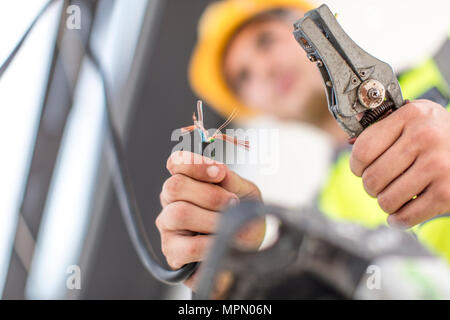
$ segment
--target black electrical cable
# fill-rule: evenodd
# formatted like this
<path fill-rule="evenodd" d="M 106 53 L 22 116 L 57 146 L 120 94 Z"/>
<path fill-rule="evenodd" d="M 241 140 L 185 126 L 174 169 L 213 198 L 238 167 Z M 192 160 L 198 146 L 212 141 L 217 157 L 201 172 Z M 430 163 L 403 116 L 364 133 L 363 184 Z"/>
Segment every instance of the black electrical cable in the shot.
<path fill-rule="evenodd" d="M 119 136 L 118 131 L 112 118 L 111 101 L 107 88 L 106 77 L 100 64 L 89 47 L 87 55 L 96 67 L 102 80 L 105 100 L 109 141 L 112 153 L 112 159 L 114 163 L 112 167 L 117 169 L 113 171 L 113 180 L 121 209 L 122 215 L 130 237 L 136 251 L 142 262 L 147 269 L 154 277 L 167 284 L 174 284 L 179 283 L 187 279 L 197 269 L 197 263 L 191 263 L 175 271 L 163 268 L 157 261 L 155 253 L 149 240 L 144 226 L 129 173 L 125 155 Z"/>
<path fill-rule="evenodd" d="M 88 45 L 86 55 L 96 68 L 101 78 L 105 103 L 106 118 L 109 144 L 111 153 L 112 167 L 112 177 L 122 214 L 129 236 L 138 255 L 145 268 L 157 279 L 162 282 L 168 284 L 177 284 L 189 278 L 196 269 L 199 263 L 192 263 L 184 266 L 177 270 L 168 270 L 160 265 L 157 258 L 154 250 L 149 240 L 137 202 L 130 175 L 124 151 L 117 128 L 113 120 L 110 96 L 108 90 L 107 79 L 100 63 Z M 60 0 L 49 0 L 39 12 L 0 68 L 0 79 L 8 68 L 22 46 L 31 31 L 37 22 L 43 15 L 51 5 Z"/>

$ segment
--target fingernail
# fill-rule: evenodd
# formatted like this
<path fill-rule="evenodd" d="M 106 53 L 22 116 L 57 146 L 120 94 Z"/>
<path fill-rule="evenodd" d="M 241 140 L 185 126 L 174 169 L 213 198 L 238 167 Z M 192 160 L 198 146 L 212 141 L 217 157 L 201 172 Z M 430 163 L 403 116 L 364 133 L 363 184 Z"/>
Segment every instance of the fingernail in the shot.
<path fill-rule="evenodd" d="M 212 178 L 216 178 L 218 176 L 219 172 L 220 172 L 219 167 L 215 166 L 211 166 L 209 167 L 208 167 L 206 171 L 209 177 Z"/>

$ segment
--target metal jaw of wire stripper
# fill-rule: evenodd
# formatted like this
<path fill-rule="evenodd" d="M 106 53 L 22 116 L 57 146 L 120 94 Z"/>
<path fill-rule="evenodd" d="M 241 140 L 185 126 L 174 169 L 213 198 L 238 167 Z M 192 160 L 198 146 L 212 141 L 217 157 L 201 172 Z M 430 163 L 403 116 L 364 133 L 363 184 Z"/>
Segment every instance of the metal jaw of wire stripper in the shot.
<path fill-rule="evenodd" d="M 294 36 L 306 53 L 311 62 L 316 62 L 324 81 L 329 110 L 342 128 L 349 134 L 350 141 L 355 140 L 363 130 L 375 122 L 383 118 L 400 107 L 405 103 L 403 99 L 400 87 L 391 66 L 375 58 L 363 50 L 346 34 L 326 4 L 308 12 L 304 16 L 294 24 Z"/>

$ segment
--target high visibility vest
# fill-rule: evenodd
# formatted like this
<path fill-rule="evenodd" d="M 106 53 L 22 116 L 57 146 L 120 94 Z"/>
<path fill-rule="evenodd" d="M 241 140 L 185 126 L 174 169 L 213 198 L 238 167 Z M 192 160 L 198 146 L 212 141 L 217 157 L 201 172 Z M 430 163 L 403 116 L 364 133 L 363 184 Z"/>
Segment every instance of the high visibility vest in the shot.
<path fill-rule="evenodd" d="M 350 149 L 339 153 L 330 171 L 328 178 L 318 198 L 318 205 L 320 210 L 332 219 L 350 221 L 371 228 L 386 224 L 387 214 L 380 208 L 376 199 L 369 196 L 364 189 L 362 179 L 356 176 L 351 172 L 349 163 L 350 155 Z M 404 97 L 411 100 L 421 98 L 432 100 L 446 107 L 450 112 L 450 37 L 435 56 L 421 63 L 418 67 L 400 75 L 399 80 Z M 420 241 L 433 252 L 444 257 L 450 264 L 450 214 L 442 214 L 411 229 Z"/>

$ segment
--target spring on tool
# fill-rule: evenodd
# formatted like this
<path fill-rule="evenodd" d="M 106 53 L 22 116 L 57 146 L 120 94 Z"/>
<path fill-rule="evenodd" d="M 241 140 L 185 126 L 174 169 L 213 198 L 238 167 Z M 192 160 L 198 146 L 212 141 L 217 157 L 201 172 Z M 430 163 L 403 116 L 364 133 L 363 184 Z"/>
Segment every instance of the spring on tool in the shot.
<path fill-rule="evenodd" d="M 391 101 L 385 101 L 378 107 L 374 109 L 369 110 L 365 112 L 361 120 L 360 119 L 360 124 L 365 128 L 366 128 L 378 120 L 383 116 L 389 111 L 390 111 L 395 104 Z"/>

